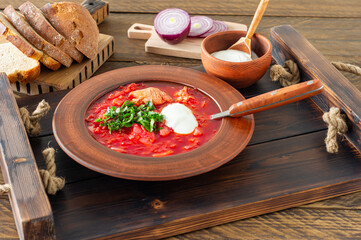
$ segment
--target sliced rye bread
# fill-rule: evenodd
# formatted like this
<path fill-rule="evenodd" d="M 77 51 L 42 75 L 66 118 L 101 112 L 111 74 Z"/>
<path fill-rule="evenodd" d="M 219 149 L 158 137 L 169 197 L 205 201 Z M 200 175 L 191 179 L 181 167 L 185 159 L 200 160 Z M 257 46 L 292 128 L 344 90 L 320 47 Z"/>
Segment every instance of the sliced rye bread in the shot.
<path fill-rule="evenodd" d="M 28 1 L 20 5 L 19 9 L 25 17 L 27 21 L 39 35 L 43 37 L 47 41 L 60 49 L 71 57 L 75 60 L 80 63 L 83 59 L 84 55 L 80 52 L 67 40 L 60 34 L 56 30 L 43 15 L 41 11 L 35 5 Z"/>
<path fill-rule="evenodd" d="M 61 66 L 61 63 L 48 55 L 47 54 L 43 54 L 42 58 L 40 60 L 41 63 L 48 68 L 54 71 L 58 70 Z"/>
<path fill-rule="evenodd" d="M 72 62 L 72 58 L 58 48 L 48 42 L 39 35 L 35 31 L 26 21 L 24 17 L 19 13 L 9 4 L 3 11 L 4 13 L 12 24 L 22 35 L 26 39 L 37 48 L 41 50 L 51 57 L 58 61 L 67 67 L 70 67 Z"/>
<path fill-rule="evenodd" d="M 37 49 L 30 43 L 24 38 L 21 35 L 12 25 L 8 20 L 4 14 L 0 12 L 0 35 L 4 36 L 4 37 L 22 52 L 27 56 L 40 61 L 46 67 L 50 69 L 55 70 L 59 69 L 61 65 L 59 62 L 45 54 L 41 51 Z"/>
<path fill-rule="evenodd" d="M 77 3 L 67 2 L 60 2 L 52 4 L 49 3 L 45 4 L 41 9 L 44 15 L 60 34 L 61 34 L 81 52 L 90 59 L 96 58 L 98 47 L 99 30 L 95 21 L 92 17 L 87 9 L 83 6 Z"/>
<path fill-rule="evenodd" d="M 0 43 L 0 72 L 5 72 L 10 82 L 14 82 L 18 81 L 23 83 L 27 83 L 32 81 L 36 79 L 39 75 L 41 69 L 39 61 L 36 60 L 27 56 L 11 43 L 7 42 L 8 43 Z"/>
<path fill-rule="evenodd" d="M 40 60 L 43 54 L 42 52 L 38 50 L 25 40 L 21 35 L 11 24 L 1 12 L 0 14 L 0 34 L 5 37 L 5 39 L 12 43 L 15 46 L 27 56 L 36 60 Z"/>

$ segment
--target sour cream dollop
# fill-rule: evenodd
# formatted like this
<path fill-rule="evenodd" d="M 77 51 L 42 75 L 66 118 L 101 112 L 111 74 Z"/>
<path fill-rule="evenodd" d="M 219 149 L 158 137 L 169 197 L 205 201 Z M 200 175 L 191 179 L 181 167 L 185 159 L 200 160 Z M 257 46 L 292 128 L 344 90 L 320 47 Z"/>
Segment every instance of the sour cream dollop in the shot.
<path fill-rule="evenodd" d="M 212 53 L 211 55 L 221 60 L 232 62 L 244 62 L 251 61 L 252 59 L 248 53 L 239 50 L 229 49 L 227 50 L 223 50 Z"/>
<path fill-rule="evenodd" d="M 195 117 L 190 109 L 184 105 L 179 103 L 173 103 L 168 105 L 160 112 L 164 116 L 165 122 L 166 120 L 165 125 L 173 129 L 175 133 L 182 134 L 189 134 L 193 132 L 194 130 L 198 125 L 198 123 Z"/>

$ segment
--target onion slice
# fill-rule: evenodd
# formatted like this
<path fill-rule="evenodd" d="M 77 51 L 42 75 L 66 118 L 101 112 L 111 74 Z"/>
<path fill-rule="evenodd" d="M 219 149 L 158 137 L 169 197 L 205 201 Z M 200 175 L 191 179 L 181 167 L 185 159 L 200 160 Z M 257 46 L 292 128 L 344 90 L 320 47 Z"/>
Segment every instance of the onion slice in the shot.
<path fill-rule="evenodd" d="M 194 16 L 192 17 L 191 18 L 191 26 L 190 31 L 188 35 L 188 37 L 198 37 L 203 34 L 204 34 L 210 30 L 212 28 L 213 24 L 214 21 L 210 18 L 205 16 Z"/>
<path fill-rule="evenodd" d="M 181 9 L 175 8 L 169 8 L 171 9 L 166 9 L 158 13 L 154 20 L 154 26 L 155 30 L 162 40 L 170 44 L 175 44 L 180 42 L 187 37 L 190 31 L 191 21 L 189 14 L 185 11 Z"/>
<path fill-rule="evenodd" d="M 214 33 L 225 31 L 229 30 L 228 29 L 228 25 L 225 23 L 221 21 L 214 20 L 213 23 L 213 25 L 211 29 L 205 33 L 199 36 L 200 37 L 206 37 Z"/>

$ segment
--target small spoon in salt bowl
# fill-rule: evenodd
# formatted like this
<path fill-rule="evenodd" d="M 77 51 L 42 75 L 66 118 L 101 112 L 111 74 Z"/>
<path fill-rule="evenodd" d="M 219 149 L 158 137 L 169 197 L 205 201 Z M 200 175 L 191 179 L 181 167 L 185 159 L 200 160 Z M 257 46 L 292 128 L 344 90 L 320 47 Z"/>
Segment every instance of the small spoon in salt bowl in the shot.
<path fill-rule="evenodd" d="M 230 49 L 242 51 L 247 53 L 251 56 L 252 55 L 251 46 L 251 38 L 253 37 L 254 33 L 260 22 L 267 7 L 269 0 L 261 0 L 256 11 L 246 36 L 241 38 L 234 44 L 227 49 Z"/>

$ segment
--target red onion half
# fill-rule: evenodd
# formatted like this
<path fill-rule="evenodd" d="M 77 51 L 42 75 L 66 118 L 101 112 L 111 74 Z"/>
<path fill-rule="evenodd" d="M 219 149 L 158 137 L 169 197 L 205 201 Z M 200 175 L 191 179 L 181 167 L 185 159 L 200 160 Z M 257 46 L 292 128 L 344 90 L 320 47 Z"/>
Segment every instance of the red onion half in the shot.
<path fill-rule="evenodd" d="M 190 31 L 188 35 L 190 37 L 198 37 L 203 34 L 204 34 L 209 31 L 212 27 L 213 25 L 213 21 L 211 18 L 204 16 L 193 16 L 195 17 L 191 17 L 191 26 Z"/>
<path fill-rule="evenodd" d="M 206 37 L 214 33 L 225 31 L 229 30 L 228 29 L 228 25 L 225 23 L 221 21 L 214 20 L 213 23 L 213 25 L 211 29 L 205 33 L 199 36 L 200 37 Z"/>
<path fill-rule="evenodd" d="M 166 9 L 158 13 L 154 21 L 154 27 L 157 33 L 161 39 L 170 44 L 175 44 L 180 42 L 187 37 L 189 33 L 191 24 L 191 19 L 188 13 L 181 9 L 175 8 L 170 9 Z"/>

